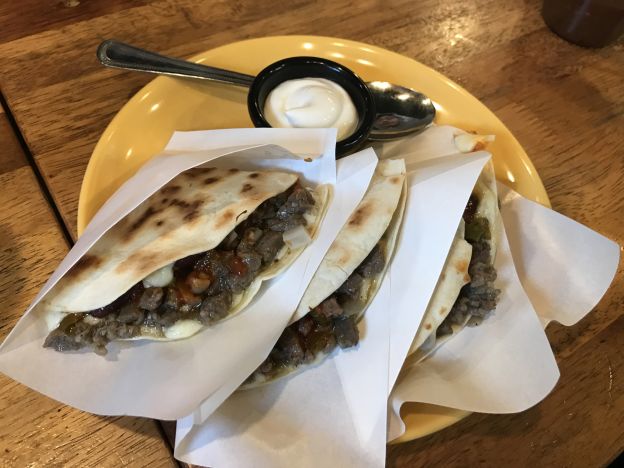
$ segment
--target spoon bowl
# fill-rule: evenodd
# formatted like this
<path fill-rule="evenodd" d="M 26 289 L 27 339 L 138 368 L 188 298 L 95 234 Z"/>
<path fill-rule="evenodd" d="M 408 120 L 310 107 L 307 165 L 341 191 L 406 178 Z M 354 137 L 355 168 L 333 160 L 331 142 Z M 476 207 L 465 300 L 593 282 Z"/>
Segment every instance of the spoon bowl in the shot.
<path fill-rule="evenodd" d="M 387 140 L 399 138 L 421 130 L 433 122 L 436 112 L 432 101 L 424 95 L 411 89 L 385 82 L 379 81 L 364 83 L 347 67 L 325 59 L 314 57 L 303 57 L 307 59 L 325 63 L 325 72 L 330 73 L 332 69 L 338 71 L 334 76 L 346 77 L 350 74 L 363 84 L 371 98 L 368 109 L 374 112 L 372 121 L 368 127 L 368 113 L 364 114 L 358 104 L 364 92 L 351 87 L 345 89 L 354 101 L 360 118 L 356 132 L 342 141 L 346 142 L 357 136 L 357 141 L 343 145 L 337 153 L 342 155 L 359 147 L 367 138 L 373 140 Z M 254 83 L 257 77 L 164 56 L 114 40 L 106 40 L 98 46 L 97 55 L 100 62 L 107 67 L 215 81 L 250 88 Z M 253 108 L 248 106 L 252 120 L 256 126 L 269 126 L 267 122 L 256 121 L 251 113 Z M 367 134 L 361 139 L 360 131 Z M 277 64 L 271 64 L 266 70 Z M 262 116 L 262 107 L 258 111 Z M 296 57 L 292 59 L 303 59 Z"/>
<path fill-rule="evenodd" d="M 369 135 L 370 140 L 380 141 L 400 138 L 424 128 L 432 123 L 435 117 L 436 111 L 432 102 L 426 95 L 405 87 L 381 81 L 375 81 L 366 83 L 374 97 L 377 111 L 375 121 Z"/>

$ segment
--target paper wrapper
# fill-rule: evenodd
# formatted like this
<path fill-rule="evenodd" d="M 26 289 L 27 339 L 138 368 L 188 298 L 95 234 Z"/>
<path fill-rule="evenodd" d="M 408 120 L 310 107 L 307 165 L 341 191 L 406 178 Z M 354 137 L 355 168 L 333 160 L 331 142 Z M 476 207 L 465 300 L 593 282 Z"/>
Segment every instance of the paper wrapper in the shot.
<path fill-rule="evenodd" d="M 339 351 L 319 365 L 266 386 L 233 394 L 202 424 L 194 425 L 193 415 L 178 421 L 174 454 L 177 459 L 198 465 L 220 467 L 277 467 L 360 466 L 384 466 L 385 456 L 387 381 L 382 377 L 387 376 L 389 328 L 387 309 L 390 305 L 389 288 L 385 283 L 378 293 L 376 303 L 367 310 L 366 319 L 360 323 L 361 342 L 357 350 Z"/>
<path fill-rule="evenodd" d="M 144 166 L 113 195 L 96 215 L 74 247 L 63 261 L 0 348 L 0 371 L 40 392 L 67 404 L 93 413 L 105 415 L 135 415 L 163 419 L 176 419 L 188 415 L 210 397 L 218 404 L 262 362 L 288 322 L 308 283 L 338 231 L 363 196 L 378 161 L 372 150 L 366 150 L 341 161 L 338 174 L 335 167 L 335 130 L 252 129 L 205 132 L 174 136 L 166 151 L 177 155 L 154 158 Z M 180 172 L 207 162 L 212 166 L 221 165 L 241 168 L 272 167 L 300 173 L 309 184 L 329 183 L 335 187 L 334 194 L 317 237 L 304 251 L 285 273 L 265 283 L 254 301 L 243 312 L 188 339 L 172 342 L 139 341 L 109 344 L 109 355 L 102 357 L 89 352 L 67 354 L 41 348 L 49 329 L 40 311 L 33 308 L 59 279 L 108 228 Z M 244 142 L 245 147 L 226 148 Z M 287 148 L 296 149 L 297 155 L 290 153 Z"/>
<path fill-rule="evenodd" d="M 395 380 L 420 321 L 417 311 L 425 308 L 439 276 L 460 218 L 471 190 L 489 157 L 484 151 L 412 165 L 411 169 L 419 168 L 408 179 L 408 194 L 402 229 L 389 270 L 376 297 L 359 325 L 361 340 L 357 349 L 339 350 L 320 365 L 263 388 L 236 393 L 201 424 L 193 424 L 205 419 L 215 407 L 202 408 L 194 415 L 178 421 L 175 456 L 185 462 L 207 466 L 291 466 L 295 459 L 298 466 L 383 466 L 385 459 L 387 401 L 390 383 Z M 435 204 L 430 203 L 431 197 L 439 202 Z"/>
<path fill-rule="evenodd" d="M 490 157 L 488 153 L 459 154 L 452 138 L 458 130 L 450 127 L 434 127 L 420 135 L 376 148 L 381 157 L 405 157 L 408 164 L 410 189 L 402 230 L 394 259 L 380 291 L 360 325 L 361 330 L 376 330 L 374 335 L 365 334 L 357 350 L 339 351 L 319 366 L 263 388 L 234 394 L 202 424 L 193 425 L 193 416 L 178 421 L 175 454 L 181 461 L 207 466 L 349 466 L 383 466 L 385 462 L 385 440 L 395 438 L 404 431 L 397 414 L 402 401 L 426 401 L 461 408 L 499 413 L 521 411 L 543 399 L 557 381 L 558 371 L 538 313 L 565 310 L 567 316 L 557 319 L 569 325 L 588 313 L 603 294 L 614 275 L 618 259 L 617 245 L 583 226 L 501 187 L 499 195 L 503 202 L 503 217 L 525 288 L 537 291 L 529 301 L 518 279 L 504 232 L 496 262 L 500 272 L 497 284 L 504 292 L 496 312 L 480 327 L 463 330 L 420 366 L 401 375 L 389 399 L 380 393 L 393 387 L 438 279 L 465 204 L 481 170 Z M 386 403 L 390 403 L 388 433 L 384 424 Z M 576 298 L 560 293 L 574 288 Z M 588 288 L 586 273 L 593 278 Z M 534 235 L 539 222 L 539 236 Z M 555 288 L 549 285 L 556 277 Z M 385 375 L 389 381 L 381 386 Z"/>
<path fill-rule="evenodd" d="M 526 199 L 499 183 L 499 196 L 504 227 L 501 233 L 495 265 L 498 273 L 497 286 L 502 292 L 495 312 L 479 326 L 464 328 L 424 361 L 404 369 L 390 397 L 390 406 L 388 441 L 404 433 L 404 426 L 398 415 L 402 402 L 421 402 L 485 413 L 511 413 L 525 410 L 541 401 L 553 388 L 559 378 L 559 371 L 543 328 L 551 319 L 571 326 L 590 312 L 604 294 L 614 277 L 619 260 L 619 246 L 601 235 L 553 211 Z M 399 151 L 408 162 L 445 156 L 454 151 L 453 136 L 460 131 L 451 127 L 435 127 L 418 137 L 396 143 L 394 148 L 384 148 L 384 156 L 395 156 Z"/>
<path fill-rule="evenodd" d="M 407 159 L 409 191 L 405 215 L 394 258 L 378 294 L 360 324 L 361 343 L 355 350 L 339 350 L 319 365 L 262 388 L 232 393 L 266 356 L 287 322 L 324 252 L 364 192 L 377 158 L 369 150 L 338 162 L 336 194 L 317 242 L 323 246 L 312 246 L 276 281 L 270 282 L 248 310 L 221 325 L 182 342 L 123 346 L 116 361 L 84 361 L 84 354 L 69 367 L 41 360 L 43 335 L 34 317 L 27 313 L 0 349 L 0 369 L 22 382 L 69 404 L 102 414 L 136 414 L 166 419 L 179 417 L 174 456 L 181 460 L 204 466 L 384 466 L 386 441 L 403 433 L 398 411 L 402 401 L 422 401 L 478 411 L 499 412 L 521 411 L 543 398 L 556 382 L 559 373 L 541 326 L 554 319 L 570 325 L 587 313 L 603 294 L 614 275 L 618 254 L 618 246 L 578 224 L 501 188 L 504 219 L 512 250 L 503 235 L 497 258 L 502 298 L 496 312 L 481 327 L 465 329 L 424 362 L 398 375 L 439 277 L 465 204 L 490 153 L 459 154 L 452 140 L 457 130 L 450 127 L 433 127 L 422 134 L 376 148 L 381 157 L 398 156 Z M 168 149 L 176 158 L 159 158 L 146 166 L 108 202 L 84 233 L 94 239 L 147 196 L 150 189 L 141 188 L 140 197 L 132 186 L 160 187 L 183 168 L 173 169 L 160 161 L 189 168 L 217 155 L 226 161 L 222 148 L 235 140 L 246 148 L 228 149 L 230 161 L 242 164 L 262 154 L 268 167 L 289 158 L 282 148 L 249 146 L 273 142 L 299 155 L 324 155 L 316 163 L 317 172 L 307 170 L 304 177 L 311 182 L 327 181 L 336 172 L 323 163 L 333 143 L 324 130 L 295 137 L 295 131 L 230 131 L 177 133 Z M 90 244 L 79 242 L 39 296 L 78 259 Z M 85 377 L 82 389 L 67 389 L 63 381 L 78 373 Z M 152 385 L 138 385 L 126 366 L 140 364 L 138 378 Z M 234 337 L 248 346 L 225 349 Z M 219 355 L 219 363 L 197 357 Z M 151 389 L 137 400 L 138 389 Z M 519 280 L 512 261 L 512 253 L 521 276 Z M 20 369 L 22 362 L 30 362 L 31 369 Z"/>

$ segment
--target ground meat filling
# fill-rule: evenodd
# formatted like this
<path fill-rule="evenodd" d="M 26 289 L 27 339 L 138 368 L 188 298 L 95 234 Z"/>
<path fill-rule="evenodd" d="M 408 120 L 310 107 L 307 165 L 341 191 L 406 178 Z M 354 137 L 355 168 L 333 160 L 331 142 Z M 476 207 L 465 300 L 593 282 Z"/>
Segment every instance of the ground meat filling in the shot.
<path fill-rule="evenodd" d="M 463 216 L 466 225 L 465 238 L 472 246 L 472 255 L 468 270 L 471 281 L 463 287 L 449 314 L 435 332 L 437 337 L 452 334 L 452 325 L 463 325 L 469 318 L 475 325 L 484 319 L 495 309 L 500 291 L 494 287 L 497 273 L 493 265 L 489 244 L 490 234 L 489 223 L 486 218 L 476 216 L 476 206 L 479 200 L 472 194 Z"/>
<path fill-rule="evenodd" d="M 131 338 L 141 335 L 141 326 L 147 326 L 157 334 L 181 319 L 194 319 L 207 326 L 226 317 L 233 303 L 234 295 L 242 293 L 263 270 L 275 262 L 278 254 L 284 245 L 283 232 L 306 223 L 304 216 L 315 204 L 311 193 L 297 183 L 288 190 L 264 202 L 244 221 L 239 224 L 215 249 L 178 260 L 173 266 L 174 280 L 165 287 L 144 287 L 141 281 L 114 302 L 102 308 L 83 313 L 69 314 L 46 338 L 44 346 L 63 352 L 91 348 L 99 354 L 106 354 L 106 344 L 113 340 Z"/>
<path fill-rule="evenodd" d="M 385 258 L 379 243 L 358 267 L 337 290 L 306 315 L 286 328 L 278 340 L 274 348 L 266 359 L 248 380 L 253 381 L 258 372 L 265 378 L 275 377 L 287 370 L 300 365 L 313 362 L 320 353 L 328 354 L 338 346 L 343 349 L 353 347 L 359 343 L 359 334 L 356 321 L 357 317 L 346 312 L 348 302 L 361 300 L 362 287 L 365 279 L 373 278 L 381 273 L 385 265 Z"/>

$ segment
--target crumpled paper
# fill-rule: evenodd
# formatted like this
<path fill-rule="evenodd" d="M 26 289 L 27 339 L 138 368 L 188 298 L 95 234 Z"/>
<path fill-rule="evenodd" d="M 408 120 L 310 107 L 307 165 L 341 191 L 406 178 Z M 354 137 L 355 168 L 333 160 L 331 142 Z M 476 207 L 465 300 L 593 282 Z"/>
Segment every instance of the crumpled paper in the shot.
<path fill-rule="evenodd" d="M 386 157 L 405 157 L 409 170 L 410 193 L 403 227 L 393 262 L 377 297 L 367 312 L 361 326 L 370 329 L 383 316 L 391 333 L 386 367 L 369 357 L 338 372 L 341 356 L 354 356 L 375 348 L 365 335 L 357 351 L 339 351 L 321 365 L 259 390 L 234 394 L 202 424 L 194 425 L 191 417 L 179 421 L 174 455 L 180 460 L 205 466 L 291 466 L 295 459 L 298 466 L 384 466 L 385 452 L 382 440 L 395 438 L 403 432 L 398 410 L 402 401 L 429 401 L 467 409 L 496 412 L 520 411 L 542 399 L 554 387 L 559 374 L 540 320 L 519 281 L 512 260 L 518 245 L 523 245 L 522 255 L 533 262 L 526 267 L 543 275 L 531 285 L 540 288 L 542 300 L 550 310 L 557 308 L 559 295 L 545 281 L 562 269 L 581 271 L 589 255 L 596 259 L 590 272 L 598 288 L 582 289 L 586 295 L 570 299 L 578 305 L 567 312 L 576 320 L 586 314 L 605 291 L 617 267 L 617 246 L 599 235 L 548 209 L 527 200 L 501 186 L 504 222 L 518 235 L 537 241 L 521 244 L 511 234 L 514 250 L 509 250 L 504 231 L 501 235 L 497 265 L 499 269 L 498 285 L 504 293 L 496 313 L 480 327 L 465 329 L 415 370 L 404 369 L 390 397 L 390 403 L 397 408 L 389 414 L 388 434 L 381 425 L 382 417 L 375 419 L 379 406 L 388 403 L 361 380 L 380 381 L 383 374 L 388 376 L 388 391 L 393 386 L 437 280 L 464 206 L 481 169 L 489 158 L 488 153 L 458 154 L 452 138 L 458 130 L 451 127 L 434 127 L 421 135 L 376 149 Z M 557 263 L 552 254 L 544 256 L 551 268 L 546 269 L 534 262 L 552 245 L 559 245 L 559 237 L 577 240 L 566 245 L 566 249 L 575 249 L 575 255 Z M 539 219 L 545 233 L 552 235 L 550 244 L 532 237 L 534 223 L 523 220 Z M 513 212 L 526 228 L 525 232 L 515 228 Z M 537 310 L 542 309 L 531 297 Z"/>
<path fill-rule="evenodd" d="M 210 466 L 286 466 L 297 460 L 297 466 L 383 466 L 385 458 L 386 422 L 388 392 L 404 360 L 429 298 L 437 282 L 461 215 L 471 190 L 490 155 L 484 152 L 476 152 L 470 155 L 460 154 L 448 158 L 411 165 L 412 172 L 408 178 L 408 195 L 402 228 L 391 265 L 380 290 L 359 325 L 362 338 L 357 349 L 338 351 L 320 365 L 263 388 L 234 393 L 218 408 L 200 409 L 201 417 L 197 413 L 178 421 L 175 451 L 176 458 L 189 463 Z"/>
<path fill-rule="evenodd" d="M 167 155 L 152 159 L 117 191 L 98 212 L 81 237 L 46 284 L 0 348 L 0 370 L 14 379 L 44 394 L 77 408 L 101 415 L 135 415 L 163 419 L 176 419 L 189 414 L 210 397 L 218 402 L 222 401 L 225 389 L 235 389 L 262 362 L 283 330 L 314 272 L 338 231 L 363 196 L 377 164 L 377 158 L 372 150 L 365 151 L 344 160 L 340 186 L 335 186 L 335 130 L 247 129 L 203 132 L 203 147 L 196 141 L 195 152 L 174 141 L 166 149 Z M 241 313 L 201 332 L 188 339 L 166 343 L 145 341 L 110 343 L 108 355 L 104 358 L 89 352 L 61 353 L 41 348 L 48 330 L 41 310 L 35 308 L 39 301 L 104 232 L 141 202 L 180 172 L 204 163 L 239 167 L 274 167 L 299 173 L 310 184 L 329 183 L 336 189 L 317 237 L 283 275 L 266 282 L 254 301 Z M 277 145 L 283 141 L 286 146 L 296 146 L 301 153 L 297 156 Z M 177 136 L 188 143 L 188 135 Z M 243 141 L 247 146 L 232 147 Z M 215 141 L 227 147 L 215 147 Z"/>
<path fill-rule="evenodd" d="M 206 361 L 193 360 L 194 354 L 176 353 L 177 343 L 150 358 L 192 360 L 193 368 L 175 369 L 167 379 L 175 384 L 161 410 L 123 401 L 123 411 L 103 414 L 140 414 L 167 419 L 163 414 L 179 416 L 175 448 L 175 458 L 199 465 L 216 466 L 384 466 L 386 442 L 403 433 L 398 411 L 403 401 L 421 401 L 476 411 L 503 412 L 521 411 L 542 399 L 556 383 L 558 370 L 542 328 L 551 319 L 570 325 L 585 315 L 602 296 L 616 271 L 619 247 L 591 230 L 501 187 L 502 213 L 507 233 L 502 232 L 497 262 L 502 299 L 495 313 L 479 327 L 465 329 L 418 366 L 401 368 L 441 271 L 463 209 L 480 172 L 491 156 L 485 151 L 459 155 L 452 138 L 460 130 L 449 127 L 432 127 L 421 134 L 375 148 L 380 157 L 405 157 L 410 188 L 405 217 L 392 264 L 378 294 L 359 326 L 362 339 L 357 349 L 337 351 L 319 365 L 262 388 L 238 392 L 233 391 L 266 356 L 286 323 L 294 307 L 276 292 L 280 284 L 272 281 L 242 317 L 235 341 L 249 343 L 245 349 L 224 358 L 221 375 L 228 375 L 217 384 L 205 384 Z M 34 355 L 37 366 L 41 351 L 22 337 L 39 333 L 36 320 L 27 314 L 0 348 L 0 370 L 9 367 L 16 380 L 38 379 L 32 371 L 16 369 L 26 350 Z M 247 135 L 237 142 L 244 146 L 230 150 L 237 165 L 249 163 L 244 154 L 260 154 L 269 166 L 288 158 L 284 150 L 297 146 L 296 154 L 307 154 L 300 138 L 284 137 L 282 148 L 246 145 L 270 143 L 279 134 L 255 129 L 257 140 Z M 203 155 L 219 153 L 223 141 L 230 141 L 240 130 L 226 130 L 207 140 L 201 131 L 176 134 L 167 152 L 192 167 L 192 153 L 199 149 Z M 318 263 L 304 255 L 281 278 L 295 302 Z M 351 166 L 349 157 L 337 162 L 338 188 L 349 185 L 342 179 L 348 174 L 366 180 L 359 172 L 374 169 L 375 154 L 366 150 L 355 156 L 360 162 Z M 132 193 L 124 194 L 108 201 L 104 208 L 119 214 L 133 208 Z M 363 193 L 355 197 L 350 189 L 336 194 L 335 201 L 345 211 L 354 207 Z M 109 384 L 100 387 L 102 393 L 125 391 L 123 375 L 111 375 Z M 170 179 L 158 170 L 157 159 L 144 168 L 159 187 Z M 324 180 L 337 172 L 320 164 L 315 175 L 305 174 L 307 181 Z M 111 219 L 98 214 L 85 233 L 111 225 Z M 216 327 L 206 340 L 216 343 L 228 333 Z M 329 148 L 334 142 L 324 133 L 313 147 Z M 268 318 L 271 324 L 257 341 L 254 327 L 262 327 Z M 348 215 L 332 224 L 334 236 Z M 308 248 L 308 254 L 322 255 L 332 240 L 324 250 Z M 280 312 L 257 305 L 272 303 Z M 118 357 L 127 356 L 128 349 L 123 345 Z M 79 396 L 91 406 L 87 393 Z M 94 389 L 94 383 L 86 379 L 87 388 Z M 63 375 L 53 368 L 55 379 Z M 164 344 L 148 344 L 155 349 Z"/>
<path fill-rule="evenodd" d="M 390 407 L 388 440 L 393 440 L 405 431 L 398 412 L 403 402 L 420 402 L 484 413 L 511 413 L 525 410 L 541 401 L 554 387 L 560 375 L 543 327 L 550 321 L 555 320 L 565 325 L 572 325 L 589 313 L 605 293 L 615 274 L 619 260 L 619 246 L 605 237 L 558 213 L 522 197 L 499 182 L 499 197 L 505 230 L 501 233 L 495 265 L 498 273 L 497 286 L 502 292 L 495 312 L 478 327 L 467 327 L 438 349 L 430 357 L 416 365 L 406 365 L 390 397 Z M 442 157 L 446 159 L 453 148 L 453 136 L 461 131 L 452 127 L 435 127 L 420 138 L 401 141 L 401 153 L 408 163 Z M 385 156 L 396 156 L 397 152 L 386 149 Z"/>
<path fill-rule="evenodd" d="M 318 365 L 263 387 L 234 393 L 202 424 L 194 424 L 193 415 L 178 421 L 174 454 L 176 458 L 187 463 L 219 467 L 289 467 L 295 464 L 299 467 L 340 466 L 383 466 L 385 459 L 387 381 L 383 378 L 388 371 L 389 324 L 387 311 L 390 306 L 389 283 L 383 283 L 375 302 L 359 325 L 361 340 L 358 349 L 334 352 L 331 357 Z"/>

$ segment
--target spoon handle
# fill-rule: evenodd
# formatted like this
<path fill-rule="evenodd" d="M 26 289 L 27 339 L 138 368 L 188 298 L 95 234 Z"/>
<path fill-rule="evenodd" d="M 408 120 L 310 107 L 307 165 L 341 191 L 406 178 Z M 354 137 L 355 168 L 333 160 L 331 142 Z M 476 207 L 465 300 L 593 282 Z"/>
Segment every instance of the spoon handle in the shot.
<path fill-rule="evenodd" d="M 253 76 L 194 63 L 164 56 L 114 40 L 106 40 L 99 45 L 97 52 L 97 57 L 102 64 L 108 67 L 162 74 L 196 78 L 249 87 L 254 79 Z"/>

